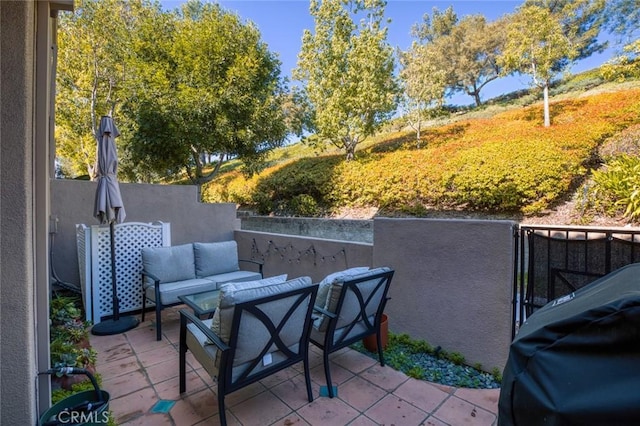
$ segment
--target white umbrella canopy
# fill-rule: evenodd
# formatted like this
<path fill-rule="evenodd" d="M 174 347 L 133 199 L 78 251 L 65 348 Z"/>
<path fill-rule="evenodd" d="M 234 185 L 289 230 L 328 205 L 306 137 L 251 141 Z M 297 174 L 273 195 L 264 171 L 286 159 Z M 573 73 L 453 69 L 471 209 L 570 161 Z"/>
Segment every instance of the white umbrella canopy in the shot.
<path fill-rule="evenodd" d="M 94 171 L 96 175 L 97 185 L 94 208 L 94 215 L 101 223 L 110 225 L 110 244 L 113 318 L 95 324 L 92 328 L 92 333 L 96 335 L 114 335 L 132 329 L 138 325 L 137 319 L 131 316 L 120 317 L 119 310 L 119 302 L 117 294 L 116 263 L 115 236 L 115 222 L 120 223 L 124 221 L 126 215 L 117 178 L 117 169 L 118 161 L 115 140 L 120 134 L 112 118 L 108 116 L 102 116 L 99 130 L 99 137 L 97 143 L 97 157 Z"/>
<path fill-rule="evenodd" d="M 96 164 L 94 169 L 98 186 L 96 191 L 94 215 L 103 225 L 114 221 L 121 224 L 125 220 L 126 215 L 117 178 L 117 173 L 118 161 L 115 140 L 120 134 L 112 118 L 108 116 L 103 116 L 100 122 Z"/>

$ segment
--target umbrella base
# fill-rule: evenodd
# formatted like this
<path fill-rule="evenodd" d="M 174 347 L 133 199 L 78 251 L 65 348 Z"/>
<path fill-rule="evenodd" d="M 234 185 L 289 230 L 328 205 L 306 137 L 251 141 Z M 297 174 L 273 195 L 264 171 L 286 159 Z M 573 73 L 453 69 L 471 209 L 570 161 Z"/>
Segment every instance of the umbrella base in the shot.
<path fill-rule="evenodd" d="M 139 322 L 135 317 L 131 316 L 124 316 L 116 320 L 111 319 L 103 321 L 99 323 L 94 325 L 91 330 L 91 333 L 98 336 L 105 335 L 112 335 L 122 333 L 137 327 Z"/>

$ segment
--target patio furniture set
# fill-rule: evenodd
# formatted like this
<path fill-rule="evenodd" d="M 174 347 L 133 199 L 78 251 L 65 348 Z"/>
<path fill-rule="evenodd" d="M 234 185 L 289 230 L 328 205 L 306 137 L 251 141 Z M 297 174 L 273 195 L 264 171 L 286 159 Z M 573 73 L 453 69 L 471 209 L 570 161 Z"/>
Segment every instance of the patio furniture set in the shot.
<path fill-rule="evenodd" d="M 180 393 L 186 392 L 186 352 L 190 351 L 211 377 L 217 379 L 219 412 L 221 424 L 226 424 L 224 399 L 226 395 L 300 362 L 303 366 L 308 402 L 313 400 L 309 370 L 308 351 L 310 343 L 322 349 L 326 383 L 326 395 L 333 399 L 336 390 L 332 384 L 329 363 L 329 355 L 368 336 L 376 336 L 380 365 L 384 366 L 380 332 L 380 325 L 394 271 L 387 267 L 370 269 L 366 267 L 353 268 L 331 274 L 318 283 L 312 283 L 310 276 L 287 280 L 287 275 L 262 278 L 262 264 L 258 263 L 260 272 L 240 271 L 236 242 L 231 241 L 219 243 L 197 243 L 171 247 L 146 248 L 142 250 L 143 266 L 142 278 L 144 299 L 156 303 L 157 340 L 161 335 L 161 312 L 164 307 L 184 303 L 194 311 L 180 309 L 179 380 Z"/>

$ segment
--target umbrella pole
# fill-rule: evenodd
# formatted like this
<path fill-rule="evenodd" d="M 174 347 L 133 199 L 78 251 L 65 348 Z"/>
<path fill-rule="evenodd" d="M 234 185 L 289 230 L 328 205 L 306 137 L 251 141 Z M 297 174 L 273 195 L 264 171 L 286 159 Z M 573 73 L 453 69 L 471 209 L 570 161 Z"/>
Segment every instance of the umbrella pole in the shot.
<path fill-rule="evenodd" d="M 110 221 L 110 250 L 111 270 L 112 292 L 112 307 L 113 313 L 112 317 L 115 321 L 119 321 L 119 301 L 117 293 L 116 261 L 115 238 L 115 220 Z"/>
<path fill-rule="evenodd" d="M 112 319 L 106 320 L 94 325 L 91 331 L 93 335 L 110 335 L 122 333 L 136 327 L 138 324 L 138 320 L 132 316 L 126 316 L 120 317 L 119 310 L 119 300 L 117 294 L 116 260 L 115 245 L 115 220 L 110 222 L 110 247 L 111 267 L 112 289 L 112 298 L 113 314 Z"/>

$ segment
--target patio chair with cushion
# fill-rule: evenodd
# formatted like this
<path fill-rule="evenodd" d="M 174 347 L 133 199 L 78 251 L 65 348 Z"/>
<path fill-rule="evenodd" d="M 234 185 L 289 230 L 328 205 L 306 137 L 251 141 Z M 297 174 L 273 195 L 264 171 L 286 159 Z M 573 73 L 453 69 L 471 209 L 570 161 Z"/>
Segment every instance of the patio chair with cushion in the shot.
<path fill-rule="evenodd" d="M 306 385 L 308 402 L 313 401 L 308 359 L 309 335 L 311 328 L 311 316 L 318 288 L 308 276 L 266 286 L 260 281 L 226 284 L 221 287 L 219 305 L 212 319 L 203 321 L 185 310 L 180 310 L 179 384 L 181 394 L 186 391 L 186 351 L 190 351 L 212 378 L 217 378 L 219 414 L 221 425 L 226 424 L 224 399 L 226 395 L 297 363 L 302 361 Z"/>
<path fill-rule="evenodd" d="M 373 269 L 354 275 L 349 269 L 341 274 L 332 274 L 330 282 L 321 281 L 314 311 L 314 321 L 310 338 L 310 342 L 322 349 L 328 396 L 334 398 L 334 393 L 331 378 L 329 360 L 329 354 L 348 346 L 364 338 L 375 334 L 377 342 L 378 354 L 380 365 L 384 367 L 384 359 L 380 335 L 380 326 L 384 309 L 388 299 L 387 294 L 394 271 L 387 267 Z"/>

